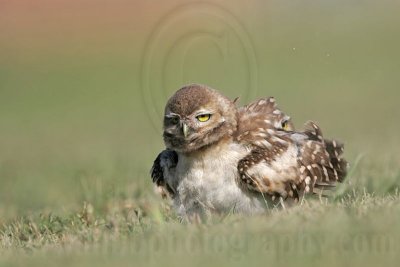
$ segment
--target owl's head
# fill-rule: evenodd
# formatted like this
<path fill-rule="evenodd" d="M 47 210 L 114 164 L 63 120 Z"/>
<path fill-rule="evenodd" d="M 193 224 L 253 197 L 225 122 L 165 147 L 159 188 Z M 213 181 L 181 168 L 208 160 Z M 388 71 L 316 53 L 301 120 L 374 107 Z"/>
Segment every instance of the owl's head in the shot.
<path fill-rule="evenodd" d="M 165 108 L 164 121 L 164 129 L 163 136 L 166 147 L 182 153 L 189 153 L 206 147 L 219 141 L 228 136 L 231 136 L 236 129 L 237 123 L 237 111 L 233 102 L 216 91 L 204 85 L 192 84 L 179 89 L 168 101 Z"/>

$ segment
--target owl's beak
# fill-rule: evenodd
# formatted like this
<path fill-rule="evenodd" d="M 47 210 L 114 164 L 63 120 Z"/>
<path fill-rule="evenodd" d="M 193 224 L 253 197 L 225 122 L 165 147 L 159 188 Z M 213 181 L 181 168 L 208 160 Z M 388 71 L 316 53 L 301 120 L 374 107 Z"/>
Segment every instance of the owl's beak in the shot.
<path fill-rule="evenodd" d="M 184 137 L 186 138 L 188 135 L 188 130 L 189 130 L 188 126 L 184 123 L 182 125 L 182 129 Z"/>

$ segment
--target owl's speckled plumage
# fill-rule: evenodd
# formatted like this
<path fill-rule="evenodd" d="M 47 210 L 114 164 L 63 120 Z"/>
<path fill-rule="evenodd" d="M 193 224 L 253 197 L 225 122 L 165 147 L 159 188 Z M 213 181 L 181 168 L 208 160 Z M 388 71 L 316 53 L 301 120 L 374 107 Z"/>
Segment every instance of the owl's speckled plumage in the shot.
<path fill-rule="evenodd" d="M 278 109 L 274 98 L 263 98 L 238 109 L 234 102 L 223 96 L 215 90 L 203 85 L 192 84 L 181 88 L 170 98 L 165 108 L 164 127 L 164 141 L 167 149 L 160 153 L 154 163 L 152 170 L 153 181 L 164 194 L 172 198 L 175 208 L 182 217 L 203 216 L 211 213 L 236 212 L 250 214 L 262 212 L 277 201 L 296 202 L 306 193 L 315 193 L 317 188 L 328 188 L 343 180 L 346 174 L 347 163 L 342 157 L 343 145 L 338 142 L 324 139 L 320 129 L 314 122 L 308 122 L 303 132 L 295 131 L 289 116 Z"/>

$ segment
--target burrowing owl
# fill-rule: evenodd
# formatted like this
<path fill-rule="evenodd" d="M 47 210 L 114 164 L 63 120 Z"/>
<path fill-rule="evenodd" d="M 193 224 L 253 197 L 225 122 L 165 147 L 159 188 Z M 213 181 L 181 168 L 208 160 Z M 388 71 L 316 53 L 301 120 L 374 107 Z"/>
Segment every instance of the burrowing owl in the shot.
<path fill-rule="evenodd" d="M 315 193 L 316 189 L 330 187 L 343 180 L 346 173 L 347 163 L 341 156 L 343 152 L 343 145 L 338 142 L 324 139 L 320 129 L 314 122 L 308 122 L 303 132 L 294 131 L 290 118 L 277 108 L 274 98 L 263 98 L 238 109 L 234 102 L 225 97 L 215 90 L 203 85 L 192 84 L 179 89 L 168 101 L 165 108 L 163 134 L 166 149 L 160 153 L 154 162 L 151 173 L 153 181 L 163 192 L 171 197 L 179 215 L 183 217 L 200 216 L 212 213 L 235 212 L 247 214 L 261 213 L 274 204 L 296 202 L 306 193 Z"/>

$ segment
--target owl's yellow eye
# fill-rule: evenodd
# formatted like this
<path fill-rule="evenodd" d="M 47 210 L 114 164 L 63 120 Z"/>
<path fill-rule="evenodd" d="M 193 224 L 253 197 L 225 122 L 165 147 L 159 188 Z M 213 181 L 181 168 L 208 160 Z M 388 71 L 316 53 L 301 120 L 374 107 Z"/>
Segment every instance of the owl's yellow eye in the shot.
<path fill-rule="evenodd" d="M 200 115 L 199 115 L 196 117 L 198 121 L 203 122 L 205 122 L 209 120 L 211 116 L 210 114 L 202 114 Z"/>
<path fill-rule="evenodd" d="M 289 129 L 289 126 L 288 121 L 284 121 L 283 123 L 282 121 L 282 129 L 286 131 L 290 130 Z"/>

